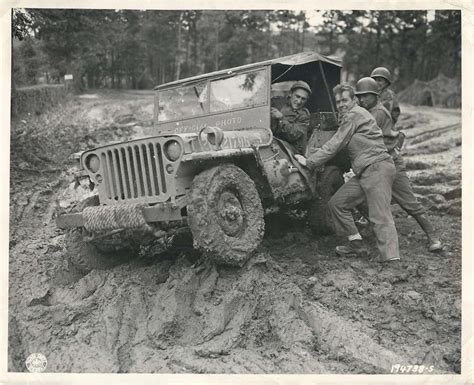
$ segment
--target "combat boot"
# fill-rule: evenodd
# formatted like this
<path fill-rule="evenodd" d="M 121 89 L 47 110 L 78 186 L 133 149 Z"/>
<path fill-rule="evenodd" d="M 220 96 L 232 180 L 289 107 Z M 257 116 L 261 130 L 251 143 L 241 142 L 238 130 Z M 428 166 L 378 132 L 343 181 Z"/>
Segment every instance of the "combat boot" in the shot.
<path fill-rule="evenodd" d="M 434 229 L 433 226 L 427 217 L 423 214 L 413 216 L 427 236 L 428 240 L 428 245 L 429 243 L 428 250 L 431 252 L 436 252 L 441 250 L 442 246 L 441 242 Z"/>
<path fill-rule="evenodd" d="M 336 248 L 336 254 L 340 256 L 347 257 L 364 257 L 368 255 L 368 251 L 362 240 L 352 240 L 354 241 L 350 241 L 348 245 L 338 246 Z"/>

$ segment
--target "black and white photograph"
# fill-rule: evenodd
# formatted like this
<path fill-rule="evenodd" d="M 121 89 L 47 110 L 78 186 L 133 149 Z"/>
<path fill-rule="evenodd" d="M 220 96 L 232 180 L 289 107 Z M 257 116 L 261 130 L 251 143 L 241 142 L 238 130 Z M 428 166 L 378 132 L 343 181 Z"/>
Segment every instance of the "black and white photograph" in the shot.
<path fill-rule="evenodd" d="M 3 102 L 9 125 L 3 127 L 9 176 L 2 183 L 6 186 L 5 271 L 5 379 L 14 374 L 85 373 L 105 374 L 292 375 L 381 375 L 401 381 L 433 375 L 442 383 L 466 384 L 466 365 L 472 319 L 467 323 L 469 295 L 462 286 L 473 278 L 463 259 L 463 160 L 463 116 L 465 112 L 463 24 L 466 11 L 461 5 L 418 9 L 317 9 L 317 3 L 298 8 L 283 3 L 250 10 L 196 7 L 187 9 L 112 8 L 76 8 L 57 6 L 5 7 L 9 21 L 8 98 Z"/>

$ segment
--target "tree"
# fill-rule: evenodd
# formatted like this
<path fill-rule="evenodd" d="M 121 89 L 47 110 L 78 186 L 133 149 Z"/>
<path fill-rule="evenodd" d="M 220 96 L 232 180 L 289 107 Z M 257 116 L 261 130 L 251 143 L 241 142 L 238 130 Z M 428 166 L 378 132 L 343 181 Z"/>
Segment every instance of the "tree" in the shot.
<path fill-rule="evenodd" d="M 414 10 L 402 11 L 323 11 L 323 23 L 311 33 L 305 12 L 288 10 L 185 10 L 159 11 L 68 9 L 15 9 L 12 13 L 12 32 L 16 39 L 31 40 L 23 47 L 24 53 L 14 49 L 14 72 L 22 82 L 34 81 L 33 72 L 46 71 L 61 77 L 67 73 L 72 73 L 78 87 L 110 87 L 149 88 L 155 85 L 202 73 L 314 49 L 323 54 L 343 55 L 344 68 L 354 77 L 367 76 L 375 66 L 386 66 L 392 71 L 396 80 L 395 87 L 403 87 L 416 78 L 426 81 L 441 72 L 449 76 L 460 76 L 461 54 L 461 25 L 460 12 L 448 10 L 436 11 L 434 20 L 429 21 L 427 11 Z M 21 63 L 28 63 L 29 69 Z"/>
<path fill-rule="evenodd" d="M 356 78 L 369 75 L 372 69 L 379 66 L 384 66 L 390 69 L 395 79 L 395 88 L 403 88 L 415 79 L 428 80 L 436 77 L 438 73 L 442 72 L 449 76 L 460 76 L 461 32 L 459 11 L 436 11 L 434 21 L 428 21 L 427 11 L 419 10 L 409 11 L 328 11 L 323 14 L 324 21 L 322 26 L 316 30 L 317 35 L 322 37 L 321 45 L 324 53 L 333 53 L 339 49 L 344 57 L 344 67 Z"/>
<path fill-rule="evenodd" d="M 12 9 L 12 36 L 17 39 L 22 40 L 29 36 L 33 29 L 31 29 L 33 21 L 30 15 L 24 9 L 20 9 Z"/>

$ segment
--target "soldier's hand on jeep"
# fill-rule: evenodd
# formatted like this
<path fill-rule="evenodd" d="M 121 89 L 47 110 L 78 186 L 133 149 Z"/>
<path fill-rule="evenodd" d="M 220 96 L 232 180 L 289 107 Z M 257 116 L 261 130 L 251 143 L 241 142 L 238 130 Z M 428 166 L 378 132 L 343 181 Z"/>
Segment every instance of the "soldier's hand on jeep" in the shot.
<path fill-rule="evenodd" d="M 283 118 L 283 115 L 277 108 L 273 107 L 271 109 L 271 117 L 274 118 L 279 119 Z"/>
<path fill-rule="evenodd" d="M 306 158 L 304 156 L 297 154 L 294 155 L 295 158 L 301 165 L 306 166 Z"/>

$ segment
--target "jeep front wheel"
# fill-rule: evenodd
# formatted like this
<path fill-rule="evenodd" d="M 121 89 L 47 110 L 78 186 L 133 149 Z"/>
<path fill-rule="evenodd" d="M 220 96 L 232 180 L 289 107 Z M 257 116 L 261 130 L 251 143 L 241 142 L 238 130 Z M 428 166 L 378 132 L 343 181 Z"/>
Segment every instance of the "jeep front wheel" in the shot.
<path fill-rule="evenodd" d="M 217 263 L 242 266 L 261 242 L 264 232 L 264 214 L 259 195 L 254 183 L 246 173 L 235 165 L 225 164 L 204 171 L 195 177 L 192 187 L 188 207 L 188 221 L 193 237 L 195 247 L 208 252 Z"/>

